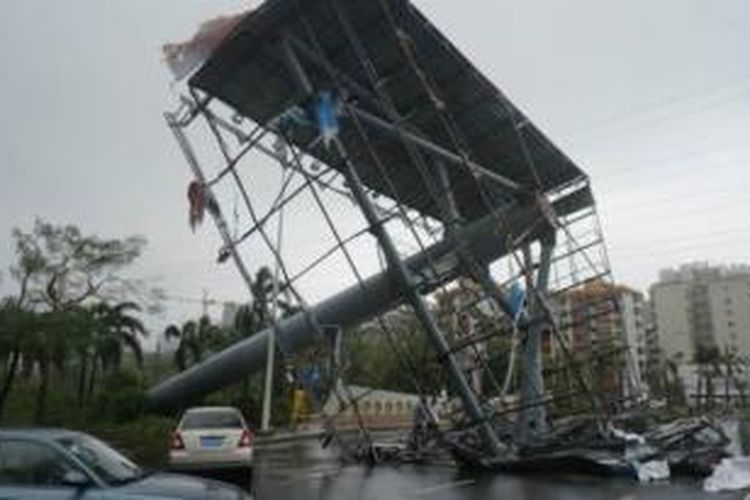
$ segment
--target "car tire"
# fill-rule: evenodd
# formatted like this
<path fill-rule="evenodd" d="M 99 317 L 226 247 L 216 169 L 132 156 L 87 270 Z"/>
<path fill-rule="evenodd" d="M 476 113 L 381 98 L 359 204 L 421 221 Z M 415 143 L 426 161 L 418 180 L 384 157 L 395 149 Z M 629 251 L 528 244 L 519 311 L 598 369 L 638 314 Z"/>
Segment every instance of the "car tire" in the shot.
<path fill-rule="evenodd" d="M 252 465 L 248 467 L 244 468 L 240 471 L 240 475 L 239 479 L 244 487 L 248 489 L 248 491 L 252 491 L 253 481 L 253 470 Z"/>

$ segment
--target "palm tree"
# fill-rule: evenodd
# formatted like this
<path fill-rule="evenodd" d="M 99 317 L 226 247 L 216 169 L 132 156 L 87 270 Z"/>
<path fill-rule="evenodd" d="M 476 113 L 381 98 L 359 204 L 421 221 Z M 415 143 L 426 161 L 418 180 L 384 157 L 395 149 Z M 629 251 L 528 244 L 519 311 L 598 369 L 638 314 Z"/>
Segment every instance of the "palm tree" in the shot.
<path fill-rule="evenodd" d="M 70 345 L 70 349 L 76 356 L 78 363 L 77 398 L 77 403 L 80 408 L 85 402 L 87 393 L 86 389 L 90 362 L 95 356 L 93 347 L 95 335 L 97 328 L 96 317 L 92 307 L 80 307 L 75 311 L 71 312 L 71 319 L 66 336 Z"/>
<path fill-rule="evenodd" d="M 256 273 L 251 288 L 253 300 L 250 306 L 244 306 L 252 313 L 252 328 L 249 333 L 255 333 L 269 326 L 273 323 L 272 312 L 274 298 L 276 299 L 276 307 L 281 317 L 288 317 L 300 312 L 300 308 L 290 303 L 279 296 L 274 297 L 274 279 L 273 273 L 267 266 L 263 266 Z M 282 290 L 285 285 L 279 284 L 278 291 Z"/>
<path fill-rule="evenodd" d="M 268 267 L 264 266 L 257 271 L 251 288 L 253 300 L 249 308 L 254 316 L 254 330 L 250 333 L 254 333 L 271 325 L 273 321 L 272 314 L 272 310 L 274 299 L 274 280 L 273 273 Z M 300 308 L 291 304 L 278 295 L 276 297 L 276 307 L 281 317 L 288 317 L 300 312 Z M 281 283 L 278 288 L 279 292 L 285 287 Z"/>
<path fill-rule="evenodd" d="M 64 322 L 61 317 L 63 313 L 51 311 L 40 313 L 23 308 L 16 300 L 6 299 L 0 307 L 0 357 L 4 362 L 4 375 L 0 391 L 0 418 L 3 414 L 5 405 L 19 373 L 26 378 L 30 378 L 36 368 L 39 374 L 39 383 L 36 399 L 35 420 L 41 422 L 46 412 L 46 401 L 49 387 L 50 371 L 53 366 L 62 372 L 67 355 L 65 342 L 60 334 L 60 327 Z"/>
<path fill-rule="evenodd" d="M 732 397 L 731 390 L 734 386 L 740 406 L 744 406 L 745 388 L 742 378 L 737 376 L 743 372 L 745 361 L 735 350 L 731 349 L 727 346 L 716 362 L 718 373 L 723 377 L 724 385 L 724 403 L 729 408 Z"/>
<path fill-rule="evenodd" d="M 2 362 L 2 379 L 0 379 L 0 421 L 3 417 L 5 404 L 15 382 L 22 360 L 22 347 L 23 335 L 31 318 L 30 314 L 18 305 L 18 301 L 8 297 L 0 303 L 0 362 Z"/>
<path fill-rule="evenodd" d="M 139 368 L 143 363 L 143 354 L 141 344 L 141 338 L 145 338 L 148 334 L 142 322 L 130 313 L 141 311 L 140 305 L 130 302 L 122 302 L 113 306 L 103 302 L 93 305 L 90 309 L 92 319 L 93 335 L 91 342 L 91 371 L 89 381 L 89 395 L 93 392 L 99 365 L 104 372 L 116 371 L 121 368 L 124 351 L 128 348 L 134 356 Z"/>
<path fill-rule="evenodd" d="M 685 406 L 686 402 L 686 398 L 685 389 L 681 380 L 679 367 L 683 363 L 684 355 L 682 352 L 678 352 L 674 355 L 664 359 L 665 368 L 664 375 L 664 385 L 668 403 L 674 407 L 676 406 L 681 408 Z"/>
<path fill-rule="evenodd" d="M 233 338 L 238 339 L 248 337 L 262 329 L 266 326 L 261 322 L 252 305 L 244 305 L 239 307 L 235 315 L 233 325 Z"/>
<path fill-rule="evenodd" d="M 16 369 L 20 368 L 21 375 L 28 379 L 36 370 L 38 374 L 38 384 L 35 409 L 35 422 L 42 422 L 46 414 L 46 405 L 52 369 L 54 368 L 62 375 L 65 370 L 65 365 L 70 353 L 70 347 L 67 341 L 65 333 L 70 322 L 69 312 L 64 310 L 54 311 L 37 312 L 15 308 L 12 313 L 15 317 L 15 338 L 13 342 L 13 359 L 20 359 L 13 368 L 14 360 L 10 360 L 12 370 L 8 373 L 3 390 L 3 403 L 10 392 Z"/>
<path fill-rule="evenodd" d="M 43 423 L 46 416 L 46 412 L 52 367 L 57 369 L 58 373 L 64 373 L 64 366 L 68 356 L 69 348 L 65 334 L 69 315 L 64 311 L 49 311 L 37 315 L 36 327 L 30 336 L 32 341 L 25 351 L 24 356 L 38 367 L 39 375 L 39 383 L 36 400 L 35 419 L 36 423 Z"/>
<path fill-rule="evenodd" d="M 251 287 L 253 298 L 251 308 L 258 326 L 264 327 L 270 322 L 271 310 L 271 304 L 273 300 L 274 282 L 274 278 L 272 272 L 268 267 L 264 266 L 257 271 Z"/>
<path fill-rule="evenodd" d="M 188 366 L 200 362 L 206 352 L 214 350 L 221 347 L 224 337 L 223 333 L 219 327 L 212 324 L 210 318 L 204 314 L 197 322 L 193 320 L 188 321 L 180 327 L 173 325 L 168 326 L 165 330 L 164 335 L 167 340 L 175 339 L 179 341 L 174 357 L 175 363 L 180 371 L 184 371 Z"/>
<path fill-rule="evenodd" d="M 241 306 L 235 316 L 233 327 L 230 335 L 226 340 L 231 343 L 247 338 L 273 325 L 274 280 L 271 270 L 267 267 L 263 267 L 256 272 L 252 287 L 253 301 L 249 304 Z M 244 378 L 240 388 L 240 405 L 246 408 L 252 407 L 251 398 L 251 375 Z M 276 307 L 281 317 L 290 317 L 301 310 L 276 295 Z M 279 376 L 273 376 L 277 386 L 283 377 Z M 277 363 L 277 367 L 283 366 Z"/>

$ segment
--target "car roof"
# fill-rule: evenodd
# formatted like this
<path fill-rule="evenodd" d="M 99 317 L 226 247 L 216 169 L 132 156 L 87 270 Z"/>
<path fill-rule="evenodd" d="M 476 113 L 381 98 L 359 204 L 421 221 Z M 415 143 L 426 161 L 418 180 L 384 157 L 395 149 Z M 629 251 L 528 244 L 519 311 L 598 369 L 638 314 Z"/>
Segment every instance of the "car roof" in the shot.
<path fill-rule="evenodd" d="M 234 412 L 241 413 L 240 410 L 234 407 L 226 406 L 204 406 L 202 407 L 196 407 L 188 408 L 184 413 L 199 413 L 222 412 Z"/>
<path fill-rule="evenodd" d="M 0 427 L 0 438 L 22 438 L 40 440 L 55 440 L 66 437 L 72 437 L 80 435 L 82 434 L 80 432 L 59 428 L 40 428 L 26 427 L 10 428 Z"/>

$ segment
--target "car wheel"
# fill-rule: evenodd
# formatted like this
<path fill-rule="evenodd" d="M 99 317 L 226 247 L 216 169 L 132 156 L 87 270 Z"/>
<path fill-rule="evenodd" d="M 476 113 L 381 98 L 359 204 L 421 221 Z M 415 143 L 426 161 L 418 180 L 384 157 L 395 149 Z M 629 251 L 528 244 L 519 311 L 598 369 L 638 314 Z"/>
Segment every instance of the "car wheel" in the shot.
<path fill-rule="evenodd" d="M 243 468 L 240 473 L 240 480 L 242 483 L 243 487 L 248 489 L 248 491 L 252 491 L 253 481 L 253 470 L 252 466 L 248 466 L 250 467 Z"/>

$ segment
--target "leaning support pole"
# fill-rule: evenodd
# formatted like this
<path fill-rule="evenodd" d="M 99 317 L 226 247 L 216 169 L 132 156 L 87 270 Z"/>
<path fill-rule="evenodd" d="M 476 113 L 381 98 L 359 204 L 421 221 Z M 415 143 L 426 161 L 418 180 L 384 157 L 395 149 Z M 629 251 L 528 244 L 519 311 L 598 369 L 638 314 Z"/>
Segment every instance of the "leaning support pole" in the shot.
<path fill-rule="evenodd" d="M 487 295 L 491 298 L 498 308 L 510 318 L 514 318 L 514 314 L 509 305 L 503 292 L 498 284 L 492 278 L 488 266 L 478 266 L 471 253 L 465 246 L 463 235 L 463 220 L 457 206 L 453 193 L 449 175 L 444 163 L 436 161 L 436 165 L 440 187 L 442 204 L 446 213 L 446 219 L 445 224 L 448 236 L 455 244 L 464 267 L 467 272 L 482 288 Z"/>
<path fill-rule="evenodd" d="M 371 201 L 365 192 L 362 182 L 353 166 L 346 156 L 343 146 L 337 142 L 340 151 L 346 164 L 345 176 L 354 196 L 380 244 L 389 266 L 389 270 L 407 301 L 413 309 L 438 354 L 445 364 L 451 377 L 456 384 L 460 397 L 469 416 L 478 424 L 487 451 L 496 456 L 501 452 L 501 445 L 476 396 L 469 384 L 435 319 L 428 309 L 417 288 L 418 282 L 400 257 L 382 222 L 378 219 Z"/>
<path fill-rule="evenodd" d="M 540 241 L 541 245 L 540 259 L 536 281 L 532 279 L 533 268 L 530 246 L 526 245 L 524 252 L 526 269 L 528 274 L 527 284 L 531 317 L 523 347 L 523 358 L 521 395 L 522 399 L 521 403 L 524 408 L 519 417 L 519 427 L 521 442 L 530 442 L 536 433 L 545 431 L 547 426 L 545 405 L 535 404 L 545 399 L 541 347 L 541 338 L 545 330 L 549 328 L 544 312 L 542 301 L 547 291 L 553 251 L 555 247 L 555 232 L 552 228 Z"/>

